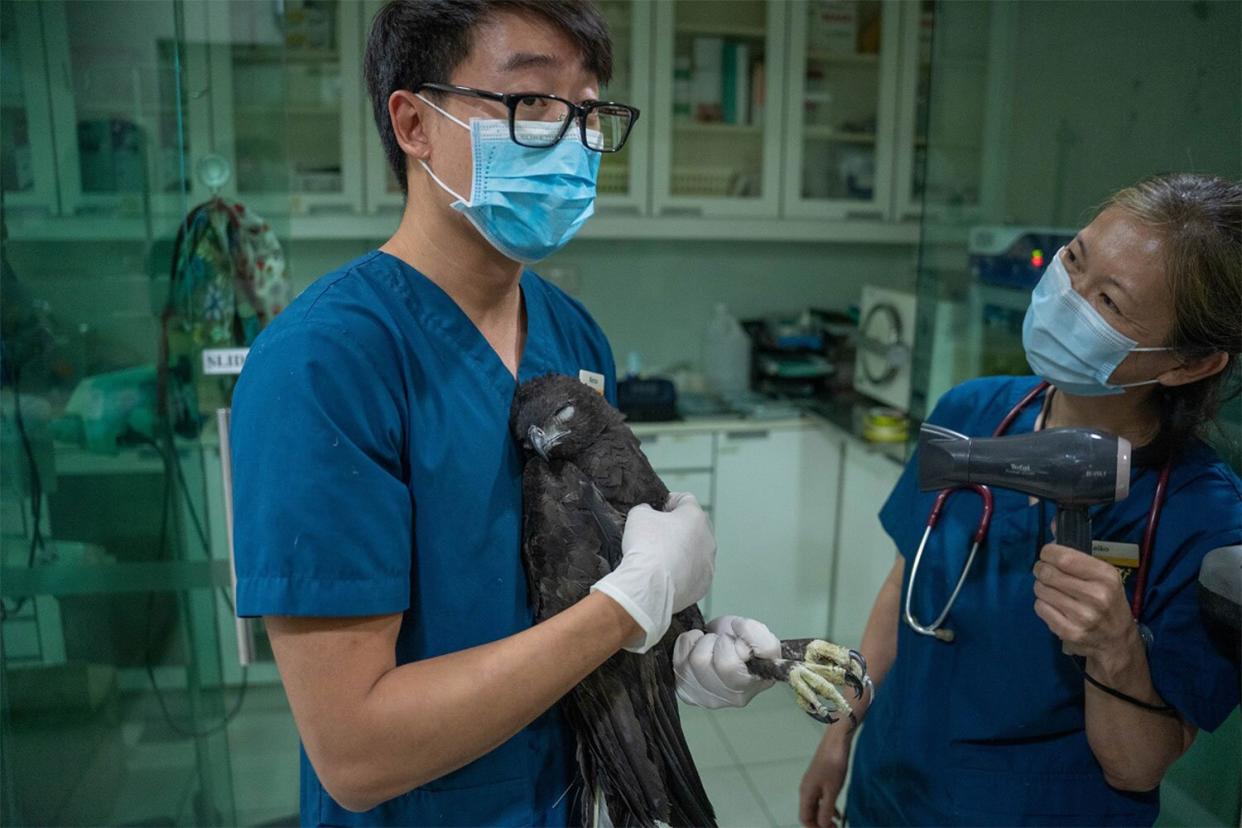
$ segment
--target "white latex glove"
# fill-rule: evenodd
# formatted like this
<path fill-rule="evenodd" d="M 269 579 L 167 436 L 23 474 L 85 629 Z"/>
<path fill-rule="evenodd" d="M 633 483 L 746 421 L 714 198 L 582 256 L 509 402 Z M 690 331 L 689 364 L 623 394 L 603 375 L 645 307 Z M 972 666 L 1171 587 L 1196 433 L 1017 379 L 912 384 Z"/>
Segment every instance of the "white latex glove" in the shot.
<path fill-rule="evenodd" d="M 661 640 L 669 626 L 672 614 L 692 605 L 706 595 L 714 572 L 716 543 L 710 522 L 692 494 L 671 493 L 664 513 L 644 504 L 629 511 L 622 539 L 622 559 L 617 568 L 594 584 L 590 590 L 603 592 L 622 606 L 643 630 L 643 637 L 624 646 L 630 652 L 644 653 Z"/>
<path fill-rule="evenodd" d="M 677 684 L 677 695 L 685 702 L 706 708 L 743 707 L 756 695 L 774 684 L 772 680 L 761 679 L 751 675 L 744 663 L 753 656 L 774 659 L 781 657 L 781 642 L 764 624 L 755 620 L 730 615 L 717 618 L 706 625 L 706 631 L 692 630 L 681 635 L 675 643 L 673 661 Z"/>

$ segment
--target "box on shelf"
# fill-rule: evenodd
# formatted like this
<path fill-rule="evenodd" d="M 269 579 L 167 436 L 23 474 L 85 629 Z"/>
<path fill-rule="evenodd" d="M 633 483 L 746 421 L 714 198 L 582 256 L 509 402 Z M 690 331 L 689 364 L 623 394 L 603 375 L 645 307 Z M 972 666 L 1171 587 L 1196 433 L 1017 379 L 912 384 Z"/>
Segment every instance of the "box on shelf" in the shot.
<path fill-rule="evenodd" d="M 683 195 L 719 196 L 723 197 L 733 194 L 734 183 L 737 177 L 737 170 L 731 167 L 673 167 L 671 174 L 671 188 L 673 193 Z"/>
<path fill-rule="evenodd" d="M 819 52 L 840 55 L 851 55 L 856 53 L 859 29 L 859 10 L 857 0 L 812 0 L 808 9 L 808 49 L 813 52 Z"/>
<path fill-rule="evenodd" d="M 698 121 L 717 122 L 722 120 L 722 103 L 723 85 L 722 72 L 724 41 L 719 37 L 696 37 L 693 41 L 693 118 Z"/>

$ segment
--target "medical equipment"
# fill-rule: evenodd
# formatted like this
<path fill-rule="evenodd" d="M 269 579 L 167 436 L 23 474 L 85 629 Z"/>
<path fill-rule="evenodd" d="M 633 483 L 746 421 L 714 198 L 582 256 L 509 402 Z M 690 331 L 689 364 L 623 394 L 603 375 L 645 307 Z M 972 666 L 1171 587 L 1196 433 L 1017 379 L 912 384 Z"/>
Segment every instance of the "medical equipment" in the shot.
<path fill-rule="evenodd" d="M 950 643 L 954 632 L 941 627 L 961 589 L 979 547 L 987 535 L 993 510 L 990 484 L 1054 500 L 1057 504 L 1057 542 L 1088 553 L 1092 547 L 1088 505 L 1117 501 L 1128 496 L 1131 446 L 1126 439 L 1087 429 L 1052 429 L 1025 435 L 1002 437 L 1022 410 L 1049 386 L 1041 382 L 1009 412 L 990 438 L 972 438 L 926 423 L 920 433 L 919 462 L 920 489 L 942 489 L 929 516 L 927 526 L 913 561 L 904 604 L 904 621 L 915 631 Z M 950 494 L 966 487 L 979 493 L 985 505 L 966 562 L 944 609 L 926 626 L 912 615 L 911 603 L 915 581 L 925 546 Z M 1136 621 L 1140 615 L 1149 554 L 1168 478 L 1167 464 L 1158 483 L 1141 550 L 1132 611 Z"/>
<path fill-rule="evenodd" d="M 1205 557 L 1201 567 L 1198 585 L 1200 604 L 1203 611 L 1213 622 L 1232 632 L 1235 638 L 1242 633 L 1242 544 L 1213 549 Z"/>
<path fill-rule="evenodd" d="M 965 349 L 974 362 L 966 376 L 1023 374 L 1028 370 L 1026 356 L 1021 344 L 1023 323 L 1033 289 L 1040 279 L 1052 254 L 1073 239 L 1077 229 L 1033 226 L 977 226 L 970 229 L 967 252 L 970 275 L 968 294 L 968 336 L 972 341 L 971 347 Z"/>
<path fill-rule="evenodd" d="M 864 285 L 861 300 L 861 309 L 854 372 L 854 390 L 888 406 L 904 411 L 909 409 L 911 390 L 911 361 L 916 318 L 916 299 L 914 293 Z"/>

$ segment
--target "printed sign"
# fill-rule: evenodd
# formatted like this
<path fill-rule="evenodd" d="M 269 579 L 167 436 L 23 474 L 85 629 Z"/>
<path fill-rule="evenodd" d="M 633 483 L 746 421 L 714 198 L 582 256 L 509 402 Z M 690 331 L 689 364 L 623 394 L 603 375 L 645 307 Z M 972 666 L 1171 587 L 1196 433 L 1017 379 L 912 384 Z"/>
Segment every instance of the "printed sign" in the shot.
<path fill-rule="evenodd" d="M 249 350 L 248 348 L 231 348 L 227 349 L 205 349 L 202 353 L 203 363 L 202 370 L 204 375 L 235 375 L 240 374 Z"/>

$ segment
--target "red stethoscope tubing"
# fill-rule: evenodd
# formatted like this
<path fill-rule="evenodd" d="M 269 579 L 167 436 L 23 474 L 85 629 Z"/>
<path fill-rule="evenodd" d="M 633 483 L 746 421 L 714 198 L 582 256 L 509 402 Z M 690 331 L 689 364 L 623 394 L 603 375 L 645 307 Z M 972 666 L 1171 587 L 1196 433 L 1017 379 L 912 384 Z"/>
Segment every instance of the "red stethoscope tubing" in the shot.
<path fill-rule="evenodd" d="M 1141 617 L 1153 545 L 1165 499 L 1172 465 L 1170 460 L 1163 467 L 1157 482 L 1141 545 L 1133 593 L 1130 604 L 1132 616 L 1137 623 Z M 989 530 L 993 511 L 993 498 L 989 488 L 984 485 L 969 485 L 942 490 L 937 496 L 926 525 L 928 532 L 937 524 L 947 499 L 953 492 L 969 488 L 979 493 L 983 501 L 984 509 L 972 540 L 975 545 L 982 543 Z M 1050 387 L 1050 382 L 1041 381 L 1010 410 L 994 431 L 992 436 L 999 437 L 1006 433 L 1020 414 L 1042 393 Z"/>
<path fill-rule="evenodd" d="M 1136 574 L 1131 606 L 1132 616 L 1136 622 L 1140 619 L 1143 607 L 1152 549 L 1167 490 L 1172 462 L 1165 462 L 1157 482 L 1140 550 L 1139 565 Z"/>

